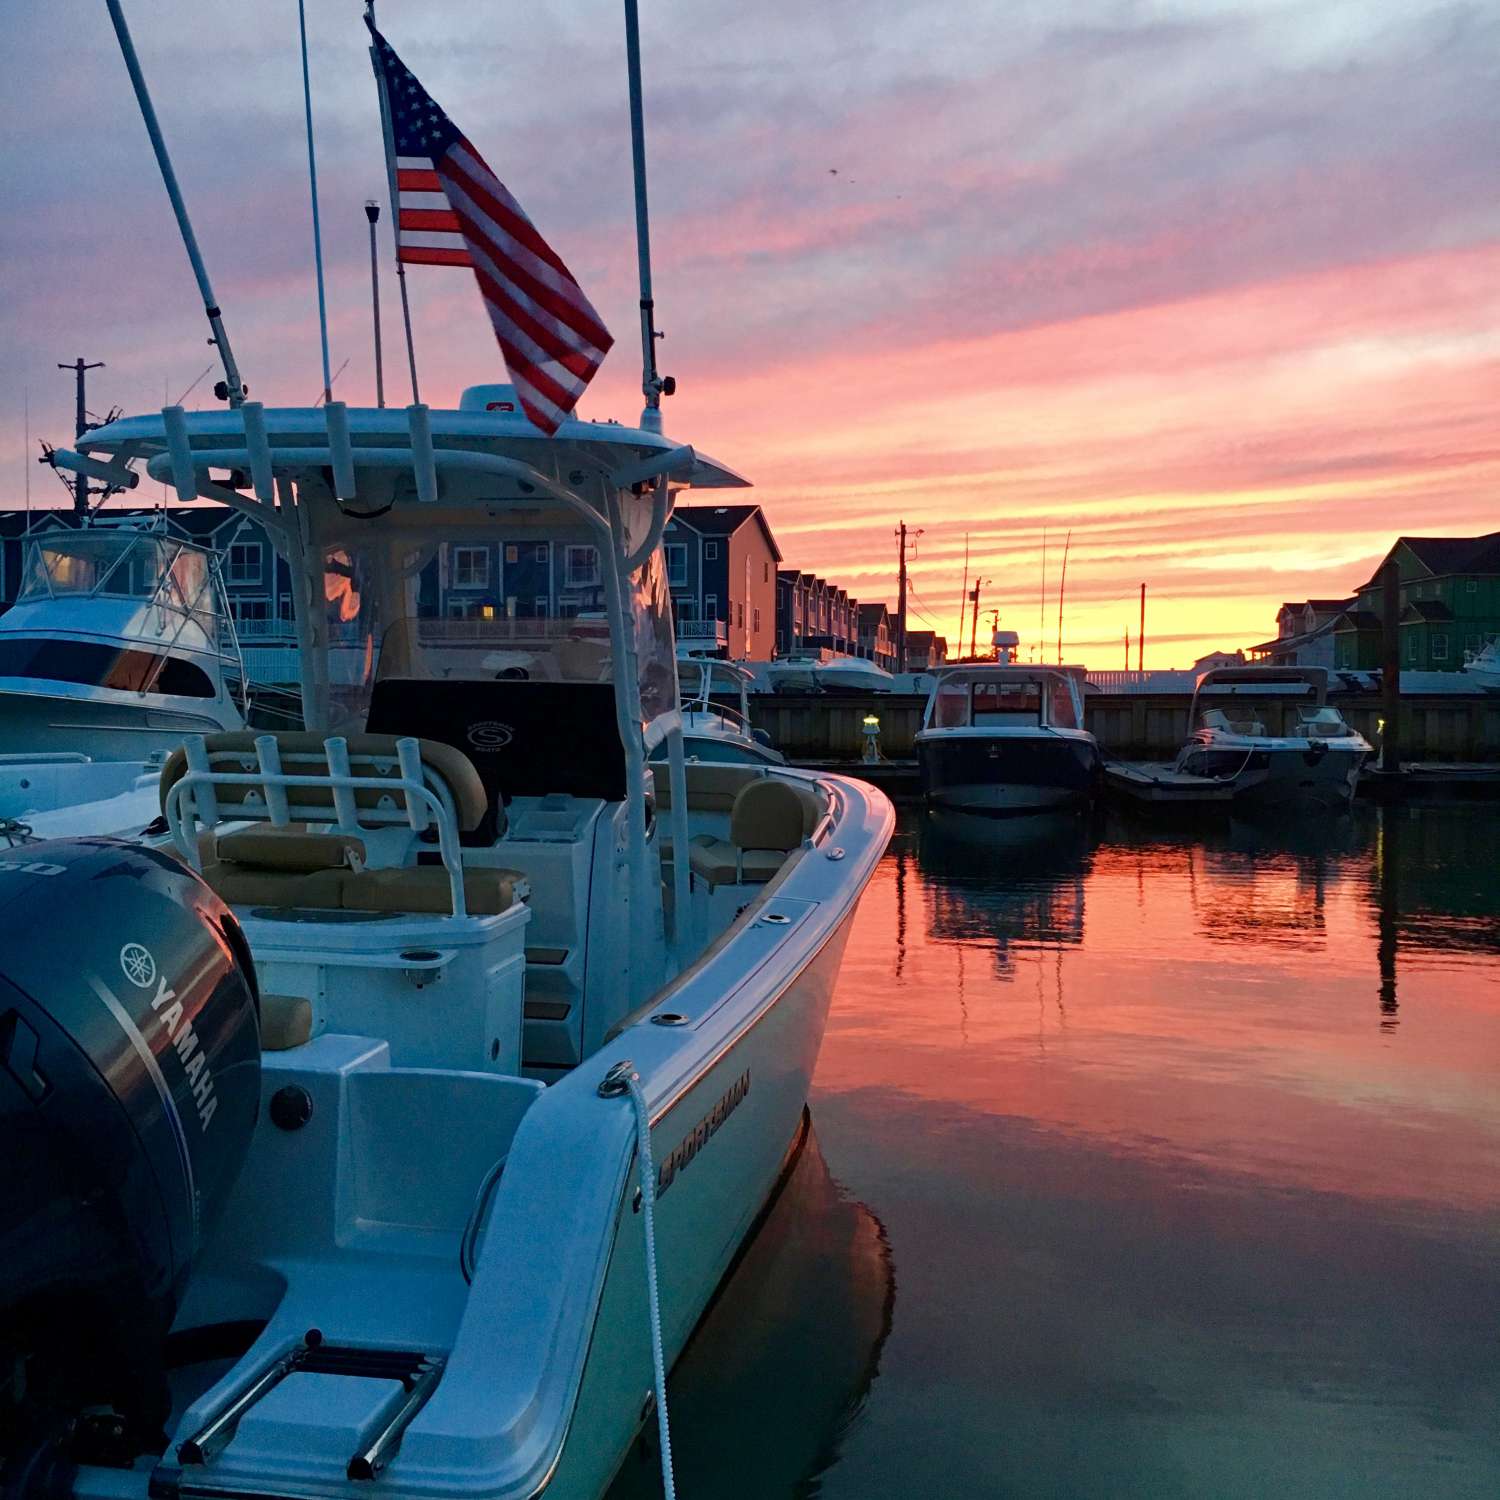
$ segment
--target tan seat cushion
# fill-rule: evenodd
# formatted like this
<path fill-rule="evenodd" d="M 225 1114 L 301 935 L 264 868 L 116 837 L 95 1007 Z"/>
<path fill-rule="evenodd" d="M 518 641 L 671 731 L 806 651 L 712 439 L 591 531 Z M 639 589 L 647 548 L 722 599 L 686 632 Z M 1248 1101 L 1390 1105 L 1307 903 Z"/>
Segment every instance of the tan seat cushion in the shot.
<path fill-rule="evenodd" d="M 731 812 L 738 793 L 751 782 L 765 779 L 766 772 L 760 767 L 701 763 L 686 765 L 685 770 L 688 809 L 692 811 L 707 812 Z M 671 809 L 670 779 L 667 762 L 653 762 L 656 803 L 659 810 L 664 811 Z"/>
<path fill-rule="evenodd" d="M 348 872 L 341 877 L 341 903 L 344 909 L 384 912 L 447 913 L 452 911 L 451 887 L 447 870 L 439 865 Z M 463 886 L 466 908 L 471 915 L 494 915 L 506 911 L 527 888 L 525 875 L 517 871 L 485 868 L 465 869 Z"/>
<path fill-rule="evenodd" d="M 263 1051 L 282 1051 L 306 1043 L 311 1036 L 313 1014 L 311 1004 L 305 997 L 265 994 L 261 996 L 260 1019 L 261 1046 Z"/>
<path fill-rule="evenodd" d="M 468 832 L 478 826 L 488 807 L 488 797 L 472 761 L 455 747 L 422 738 L 417 741 L 422 762 L 450 789 L 460 830 Z M 287 774 L 328 774 L 323 734 L 300 731 L 274 733 L 282 769 Z M 357 775 L 399 776 L 395 735 L 346 735 L 351 770 Z M 259 766 L 254 743 L 262 731 L 237 731 L 206 736 L 206 746 L 214 768 L 255 773 Z M 330 821 L 333 816 L 331 791 L 297 787 L 288 793 L 300 812 L 326 810 Z M 164 763 L 160 783 L 161 806 L 165 809 L 167 794 L 187 770 L 186 752 L 180 745 Z M 230 811 L 257 789 L 243 786 L 222 786 L 214 789 L 220 806 Z M 374 809 L 385 794 L 370 790 L 355 792 L 356 806 Z M 225 764 L 225 757 L 240 761 L 238 765 Z"/>
<path fill-rule="evenodd" d="M 765 883 L 771 880 L 790 857 L 786 851 L 753 849 L 741 850 L 728 841 L 708 838 L 695 839 L 690 849 L 690 868 L 694 875 L 703 880 L 712 888 L 725 884 L 746 883 Z"/>
<path fill-rule="evenodd" d="M 220 834 L 217 840 L 217 856 L 220 860 L 260 870 L 305 873 L 321 870 L 359 868 L 366 862 L 366 848 L 362 839 L 341 833 L 316 833 L 265 826 L 254 826 Z"/>
<path fill-rule="evenodd" d="M 770 777 L 744 786 L 736 796 L 730 820 L 730 842 L 743 849 L 788 851 L 799 846 L 813 831 L 819 816 L 818 803 L 811 791 L 790 781 Z"/>
<path fill-rule="evenodd" d="M 290 872 L 259 869 L 217 860 L 204 866 L 201 876 L 226 903 L 236 905 L 338 909 L 341 903 L 342 871 L 328 869 L 309 872 Z"/>

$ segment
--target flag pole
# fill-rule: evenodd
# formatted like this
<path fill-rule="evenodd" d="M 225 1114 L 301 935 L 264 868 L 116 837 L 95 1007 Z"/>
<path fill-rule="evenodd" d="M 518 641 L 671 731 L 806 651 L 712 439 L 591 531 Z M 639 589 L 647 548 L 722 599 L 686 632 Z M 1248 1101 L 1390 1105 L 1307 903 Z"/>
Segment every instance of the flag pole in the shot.
<path fill-rule="evenodd" d="M 191 224 L 119 1 L 105 0 L 168 196 L 202 297 L 211 332 L 210 342 L 218 348 L 226 379 L 216 393 L 233 408 L 241 407 L 246 394 L 223 324 L 221 314 Z"/>
<path fill-rule="evenodd" d="M 314 141 L 304 0 L 298 0 L 298 13 L 311 202 L 323 380 L 323 399 L 325 406 L 332 400 L 326 301 Z"/>
<path fill-rule="evenodd" d="M 637 0 L 624 0 L 630 116 L 640 292 L 640 308 L 643 370 L 642 387 L 646 402 L 640 424 L 643 430 L 658 432 L 662 430 L 660 397 L 675 393 L 675 380 L 659 375 L 656 366 L 655 342 L 660 336 L 655 329 L 650 250 L 638 16 Z"/>
<path fill-rule="evenodd" d="M 396 266 L 409 368 L 413 404 L 420 404 L 420 398 L 405 270 L 400 253 L 400 207 L 393 134 L 387 89 L 376 46 L 371 42 L 370 57 L 377 84 L 387 171 L 391 220 Z M 375 21 L 374 0 L 366 0 L 366 17 L 373 29 Z"/>

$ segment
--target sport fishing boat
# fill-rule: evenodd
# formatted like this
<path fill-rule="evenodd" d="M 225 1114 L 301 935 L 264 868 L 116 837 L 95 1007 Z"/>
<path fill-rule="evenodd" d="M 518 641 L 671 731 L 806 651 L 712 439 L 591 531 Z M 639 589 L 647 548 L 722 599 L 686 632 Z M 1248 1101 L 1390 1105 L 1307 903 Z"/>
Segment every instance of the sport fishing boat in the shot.
<path fill-rule="evenodd" d="M 928 806 L 961 813 L 1001 816 L 1060 812 L 1090 805 L 1100 781 L 1101 756 L 1094 736 L 1086 730 L 1079 674 L 1062 668 L 978 663 L 940 669 L 928 699 L 922 726 L 915 738 L 921 785 Z"/>
<path fill-rule="evenodd" d="M 1243 806 L 1348 806 L 1362 766 L 1373 749 L 1344 719 L 1338 708 L 1327 703 L 1328 671 L 1317 667 L 1236 666 L 1209 670 L 1198 677 L 1189 712 L 1190 736 L 1177 755 L 1175 772 L 1230 786 L 1234 803 Z"/>
<path fill-rule="evenodd" d="M 1485 643 L 1479 650 L 1467 653 L 1463 669 L 1464 675 L 1485 690 L 1500 690 L 1500 637 Z"/>
<path fill-rule="evenodd" d="M 839 693 L 848 694 L 893 691 L 894 676 L 870 660 L 832 651 L 825 647 L 793 652 L 772 661 L 766 669 L 766 677 L 773 691 L 787 693 Z"/>
<path fill-rule="evenodd" d="M 0 619 L 0 817 L 13 818 L 133 795 L 149 820 L 161 761 L 190 734 L 240 729 L 246 720 L 245 673 L 215 554 L 167 532 L 162 526 L 96 524 L 80 530 L 41 533 L 27 541 L 17 602 Z M 108 822 L 83 825 L 100 832 Z"/>
<path fill-rule="evenodd" d="M 727 659 L 678 654 L 678 670 L 683 688 L 682 709 L 686 756 L 691 760 L 712 763 L 784 765 L 786 760 L 772 745 L 766 731 L 751 726 L 748 690 L 754 674 Z M 724 700 L 731 697 L 737 701 L 733 708 Z"/>
<path fill-rule="evenodd" d="M 798 1139 L 836 975 L 858 901 L 893 830 L 890 804 L 867 784 L 775 766 L 688 762 L 661 537 L 679 488 L 741 485 L 727 467 L 647 429 L 568 418 L 548 437 L 519 412 L 510 386 L 478 386 L 453 410 L 240 409 L 127 417 L 85 434 L 86 457 L 231 504 L 276 530 L 294 565 L 307 732 L 193 734 L 162 770 L 163 849 L 99 840 L 40 842 L 9 853 L 0 887 L 0 945 L 0 1014 L 11 1014 L 0 1094 L 11 1150 L 0 1173 L 0 1348 L 25 1379 L 0 1386 L 0 1455 L 37 1473 L 72 1473 L 46 1495 L 247 1498 L 598 1496 L 664 1395 L 652 1351 L 670 1368 L 736 1260 Z M 443 629 L 431 585 L 449 547 L 541 542 L 598 554 L 603 619 L 519 621 L 503 651 Z"/>

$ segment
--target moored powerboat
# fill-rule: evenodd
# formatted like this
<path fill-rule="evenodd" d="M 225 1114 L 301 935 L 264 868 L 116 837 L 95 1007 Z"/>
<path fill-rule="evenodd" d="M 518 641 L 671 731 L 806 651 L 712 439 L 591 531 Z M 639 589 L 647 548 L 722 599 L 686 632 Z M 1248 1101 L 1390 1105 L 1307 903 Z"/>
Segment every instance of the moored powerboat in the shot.
<path fill-rule="evenodd" d="M 1175 772 L 1231 786 L 1234 803 L 1242 807 L 1348 806 L 1362 766 L 1373 750 L 1369 743 L 1346 723 L 1338 709 L 1327 702 L 1328 672 L 1318 667 L 1236 666 L 1209 670 L 1198 677 L 1189 712 L 1190 736 L 1176 757 Z"/>
<path fill-rule="evenodd" d="M 785 693 L 836 693 L 849 694 L 893 691 L 894 676 L 870 660 L 832 651 L 825 647 L 792 652 L 773 660 L 766 669 L 766 677 L 773 691 Z"/>
<path fill-rule="evenodd" d="M 1062 668 L 978 663 L 941 669 L 929 697 L 921 729 L 915 738 L 922 789 L 929 806 L 964 813 L 997 816 L 1063 811 L 1088 806 L 1098 789 L 1101 760 L 1095 737 L 1085 729 L 1079 674 Z"/>
<path fill-rule="evenodd" d="M 156 525 L 95 525 L 81 530 L 39 533 L 26 543 L 22 581 L 15 604 L 0 620 L 0 817 L 15 818 L 136 794 L 142 808 L 149 807 L 162 760 L 189 733 L 210 733 L 243 727 L 246 677 L 214 554 Z M 132 820 L 128 813 L 119 824 L 84 822 L 91 831 L 108 831 Z"/>
<path fill-rule="evenodd" d="M 678 654 L 678 671 L 683 690 L 682 707 L 685 753 L 690 760 L 714 763 L 785 765 L 785 757 L 773 747 L 766 732 L 751 726 L 748 686 L 754 680 L 753 673 L 726 659 Z M 738 706 L 732 707 L 723 700 L 733 696 Z"/>
<path fill-rule="evenodd" d="M 470 389 L 457 411 L 284 409 L 143 415 L 109 423 L 79 440 L 93 462 L 131 464 L 257 516 L 277 533 L 314 608 L 298 613 L 306 733 L 192 735 L 162 773 L 168 852 L 92 841 L 30 844 L 6 865 L 11 904 L 0 970 L 34 995 L 49 891 L 68 881 L 67 916 L 96 937 L 64 989 L 110 996 L 116 1021 L 122 1106 L 179 1122 L 190 1154 L 153 1157 L 164 1199 L 196 1205 L 176 1263 L 153 1260 L 157 1218 L 144 1200 L 131 1253 L 105 1242 L 86 1284 L 59 1286 L 46 1268 L 50 1233 L 87 1235 L 88 1199 L 50 1220 L 19 1197 L 0 1210 L 0 1244 L 32 1246 L 0 1290 L 7 1357 L 35 1374 L 25 1409 L 0 1411 L 0 1447 L 16 1432 L 61 1463 L 117 1465 L 73 1494 L 246 1497 L 423 1496 L 598 1496 L 648 1419 L 655 1337 L 671 1366 L 756 1222 L 798 1134 L 835 978 L 856 906 L 893 829 L 891 806 L 873 787 L 779 767 L 687 763 L 661 537 L 677 488 L 742 484 L 732 470 L 644 428 L 567 419 L 548 437 L 519 413 L 508 386 Z M 463 638 L 432 617 L 430 580 L 445 547 L 533 543 L 596 550 L 604 619 L 516 621 L 504 644 Z M 162 1289 L 156 1322 L 90 1322 L 84 1311 L 144 1278 Z M 48 1119 L 97 1152 L 106 1144 L 54 1085 Z M 33 1293 L 73 1295 L 66 1325 L 8 1316 Z M 109 1136 L 111 1171 L 136 1181 L 129 1131 Z M 214 475 L 273 477 L 274 507 Z M 121 889 L 170 900 L 175 917 L 121 903 Z M 220 1015 L 236 1049 L 194 1050 Z M 184 923 L 218 967 L 172 935 Z M 57 1005 L 34 1026 L 64 1024 Z M 119 879 L 92 878 L 112 858 Z"/>

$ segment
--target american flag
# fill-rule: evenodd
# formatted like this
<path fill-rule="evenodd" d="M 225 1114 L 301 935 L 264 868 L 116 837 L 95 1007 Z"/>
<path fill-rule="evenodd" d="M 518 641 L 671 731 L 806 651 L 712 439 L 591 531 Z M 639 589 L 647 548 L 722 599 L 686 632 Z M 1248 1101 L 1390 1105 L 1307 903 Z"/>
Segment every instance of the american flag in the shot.
<path fill-rule="evenodd" d="M 411 263 L 472 267 L 521 406 L 534 425 L 551 435 L 571 411 L 614 341 L 570 272 L 479 154 L 396 55 L 372 24 L 376 62 L 389 105 L 388 151 L 393 153 L 397 195 L 398 260 Z"/>

